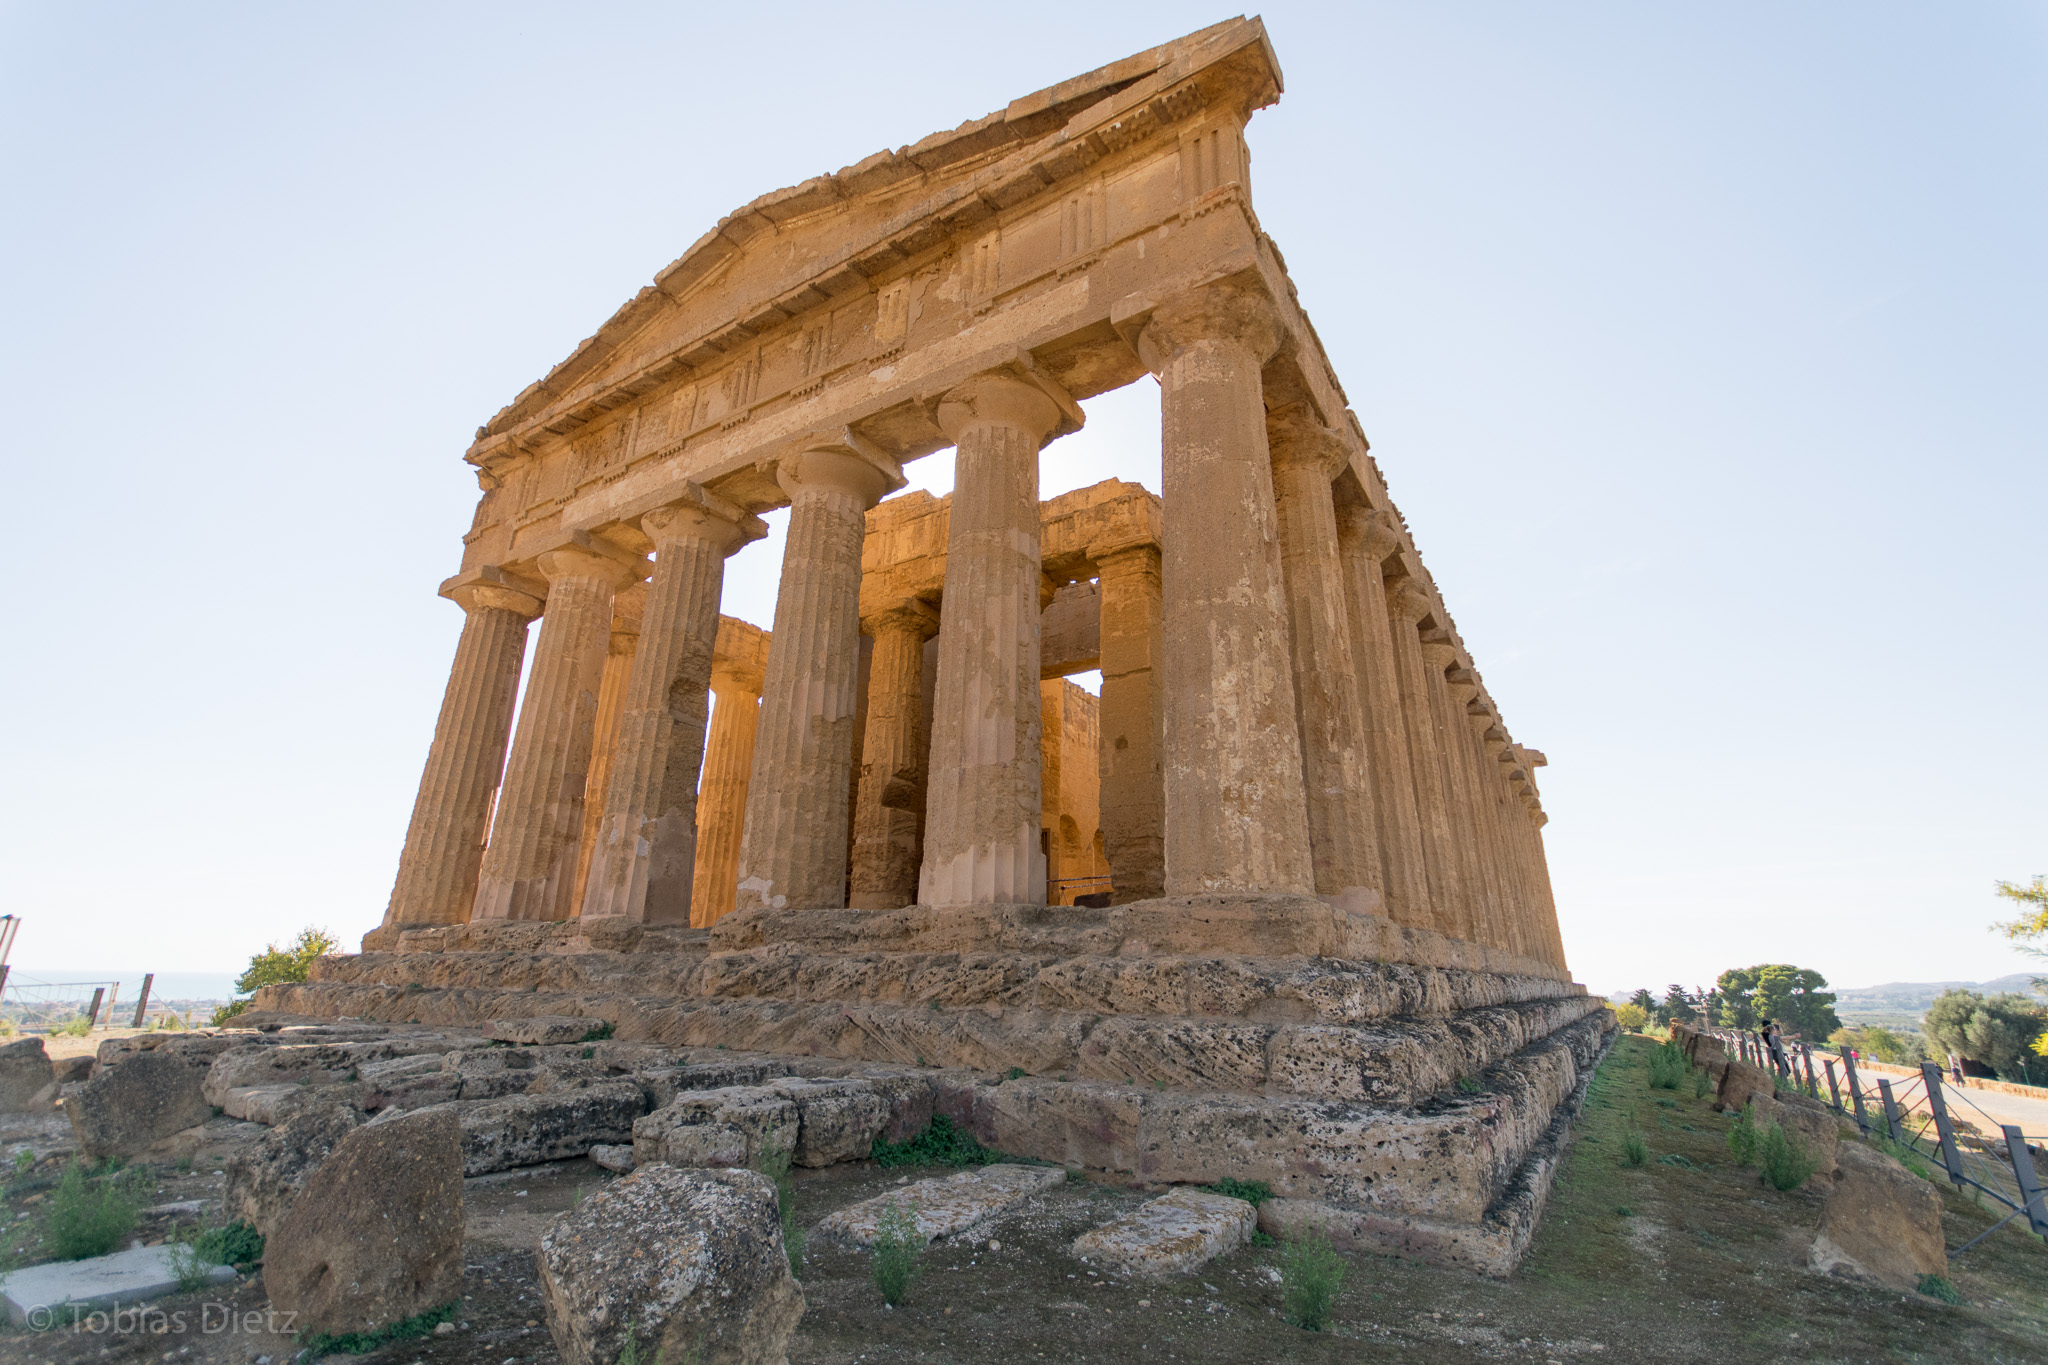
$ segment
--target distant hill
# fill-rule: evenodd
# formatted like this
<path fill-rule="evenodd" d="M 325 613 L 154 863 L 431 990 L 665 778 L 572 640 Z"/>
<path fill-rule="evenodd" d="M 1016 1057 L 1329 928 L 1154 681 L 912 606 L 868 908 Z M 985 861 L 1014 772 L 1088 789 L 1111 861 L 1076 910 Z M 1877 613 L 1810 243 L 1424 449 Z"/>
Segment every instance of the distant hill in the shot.
<path fill-rule="evenodd" d="M 1909 1014 L 1916 1017 L 1924 1012 L 1940 994 L 1949 989 L 1967 989 L 1986 995 L 2010 992 L 2031 996 L 2037 993 L 2032 983 L 2035 975 L 2048 976 L 2048 969 L 2040 973 L 2016 973 L 1985 982 L 1892 982 L 1865 988 L 1837 988 L 1836 1011 L 1847 1022 L 1856 1016 Z"/>

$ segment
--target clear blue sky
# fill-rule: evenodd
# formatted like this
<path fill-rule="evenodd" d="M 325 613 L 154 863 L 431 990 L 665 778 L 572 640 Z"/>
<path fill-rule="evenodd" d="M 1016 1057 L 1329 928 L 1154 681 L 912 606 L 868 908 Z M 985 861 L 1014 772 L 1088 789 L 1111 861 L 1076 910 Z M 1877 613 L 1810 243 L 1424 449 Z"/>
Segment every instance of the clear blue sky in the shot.
<path fill-rule="evenodd" d="M 2039 5 L 1416 3 L 1269 7 L 1288 94 L 1251 123 L 1254 191 L 1429 563 L 1518 739 L 1547 751 L 1548 844 L 1569 955 L 1596 990 L 1701 980 L 1730 965 L 1794 960 L 1845 984 L 1995 976 L 2026 965 L 1989 934 L 1992 880 L 2048 871 L 2042 554 L 2048 378 L 2048 10 Z M 472 431 L 732 207 L 1225 16 L 1177 5 L 1099 4 L 1052 21 L 985 20 L 972 6 L 6 5 L 0 8 L 0 327 L 14 592 L 0 693 L 0 908 L 28 916 L 17 963 L 232 972 L 263 942 L 318 922 L 353 940 L 382 912 L 460 619 L 432 590 L 454 567 L 477 490 L 459 457 Z M 1145 383 L 1091 404 L 1091 428 L 1047 452 L 1046 494 L 1115 474 L 1157 484 L 1156 393 Z M 736 559 L 726 609 L 768 622 L 779 543 Z M 914 467 L 943 489 L 948 456 Z"/>

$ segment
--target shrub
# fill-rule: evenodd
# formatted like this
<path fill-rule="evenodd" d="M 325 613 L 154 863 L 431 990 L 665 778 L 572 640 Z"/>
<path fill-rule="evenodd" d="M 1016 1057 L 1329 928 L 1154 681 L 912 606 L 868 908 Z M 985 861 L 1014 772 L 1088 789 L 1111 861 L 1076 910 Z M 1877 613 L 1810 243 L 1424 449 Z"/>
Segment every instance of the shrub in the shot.
<path fill-rule="evenodd" d="M 1644 1028 L 1648 1022 L 1648 1012 L 1634 1002 L 1614 1007 L 1617 1023 L 1621 1029 L 1631 1032 L 1638 1032 Z"/>
<path fill-rule="evenodd" d="M 942 1114 L 936 1114 L 923 1132 L 903 1143 L 887 1143 L 878 1135 L 871 1149 L 871 1159 L 881 1166 L 932 1165 L 972 1166 L 986 1165 L 1001 1159 L 1001 1154 L 984 1146 Z"/>
<path fill-rule="evenodd" d="M 1695 1071 L 1694 1078 L 1693 1091 L 1695 1098 L 1705 1098 L 1711 1086 L 1711 1079 L 1709 1073 L 1703 1069 Z"/>
<path fill-rule="evenodd" d="M 1677 1090 L 1691 1068 L 1682 1048 L 1674 1042 L 1667 1041 L 1652 1053 L 1649 1066 L 1651 1088 Z"/>
<path fill-rule="evenodd" d="M 1809 1151 L 1801 1139 L 1785 1130 L 1780 1124 L 1773 1122 L 1762 1132 L 1758 1152 L 1764 1179 L 1775 1188 L 1782 1191 L 1796 1188 L 1805 1182 L 1821 1164 L 1818 1154 Z"/>
<path fill-rule="evenodd" d="M 1336 1299 L 1342 1288 L 1346 1267 L 1323 1230 L 1315 1227 L 1287 1240 L 1282 1260 L 1283 1314 L 1287 1321 L 1305 1330 L 1321 1331 L 1330 1323 Z"/>
<path fill-rule="evenodd" d="M 248 1010 L 252 1002 L 245 999 L 233 1001 L 214 1010 L 211 1017 L 211 1026 L 216 1028 L 224 1026 L 231 1020 Z"/>
<path fill-rule="evenodd" d="M 610 1021 L 604 1021 L 586 1031 L 581 1041 L 586 1043 L 607 1040 L 613 1038 L 615 1031 L 615 1024 Z"/>
<path fill-rule="evenodd" d="M 91 1023 L 86 1017 L 81 1015 L 51 1030 L 52 1036 L 67 1037 L 87 1037 L 91 1029 Z"/>
<path fill-rule="evenodd" d="M 1914 1149 L 1890 1139 L 1888 1135 L 1874 1131 L 1867 1136 L 1869 1144 L 1885 1154 L 1892 1157 L 1920 1178 L 1934 1181 L 1933 1171 Z"/>
<path fill-rule="evenodd" d="M 1921 1294 L 1951 1305 L 1960 1305 L 1964 1302 L 1963 1298 L 1951 1282 L 1941 1275 L 1929 1273 L 1921 1275 L 1918 1279 L 1917 1288 Z"/>
<path fill-rule="evenodd" d="M 1747 1166 L 1755 1164 L 1761 1135 L 1755 1126 L 1752 1115 L 1752 1107 L 1744 1106 L 1729 1133 L 1727 1141 L 1731 1153 L 1740 1165 Z"/>
<path fill-rule="evenodd" d="M 1644 1136 L 1638 1131 L 1631 1130 L 1624 1137 L 1622 1143 L 1622 1159 L 1629 1167 L 1642 1167 L 1648 1160 L 1649 1150 Z"/>
<path fill-rule="evenodd" d="M 877 1223 L 877 1233 L 871 1248 L 871 1272 L 873 1280 L 885 1302 L 892 1307 L 901 1302 L 910 1284 L 919 1272 L 923 1246 L 914 1219 L 910 1213 L 892 1199 L 885 1205 Z"/>
<path fill-rule="evenodd" d="M 295 1358 L 312 1362 L 327 1354 L 362 1355 L 395 1341 L 428 1337 L 440 1323 L 454 1320 L 459 1304 L 457 1300 L 381 1329 L 367 1333 L 319 1334 L 306 1343 Z"/>
<path fill-rule="evenodd" d="M 1483 1087 L 1476 1079 L 1462 1075 L 1456 1078 L 1455 1085 L 1458 1091 L 1465 1094 L 1475 1094 L 1480 1093 Z"/>
<path fill-rule="evenodd" d="M 1231 1177 L 1225 1177 L 1203 1188 L 1214 1193 L 1242 1200 L 1251 1204 L 1256 1208 L 1274 1195 L 1269 1182 L 1259 1181 L 1244 1181 Z"/>
<path fill-rule="evenodd" d="M 135 1225 L 144 1197 L 135 1173 L 89 1179 L 83 1161 L 73 1161 L 52 1193 L 42 1226 L 45 1242 L 57 1260 L 74 1260 L 103 1255 L 116 1249 Z"/>

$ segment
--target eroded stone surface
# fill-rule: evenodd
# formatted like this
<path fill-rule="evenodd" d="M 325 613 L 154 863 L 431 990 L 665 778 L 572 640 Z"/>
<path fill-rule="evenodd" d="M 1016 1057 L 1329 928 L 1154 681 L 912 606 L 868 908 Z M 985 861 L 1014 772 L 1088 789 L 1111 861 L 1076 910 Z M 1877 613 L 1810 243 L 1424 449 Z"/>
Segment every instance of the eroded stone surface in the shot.
<path fill-rule="evenodd" d="M 1081 1235 L 1072 1245 L 1073 1254 L 1091 1265 L 1102 1265 L 1134 1278 L 1161 1279 L 1186 1274 L 1248 1242 L 1258 1222 L 1255 1208 L 1247 1201 L 1183 1186 L 1146 1204 L 1142 1209 Z"/>
<path fill-rule="evenodd" d="M 1035 1193 L 1059 1184 L 1066 1175 L 1059 1167 L 996 1164 L 946 1177 L 915 1182 L 898 1191 L 862 1202 L 828 1216 L 817 1227 L 818 1234 L 863 1247 L 873 1245 L 884 1210 L 893 1205 L 908 1213 L 923 1244 L 967 1231 Z"/>
<path fill-rule="evenodd" d="M 53 1107 L 60 1081 L 46 1053 L 43 1041 L 40 1037 L 20 1039 L 0 1047 L 0 1113 L 31 1113 L 48 1112 Z"/>
<path fill-rule="evenodd" d="M 1942 1225 L 1942 1198 L 1934 1186 L 1909 1172 L 1902 1164 L 1857 1142 L 1842 1143 L 1818 1231 L 1808 1253 L 1808 1264 L 1816 1271 L 1872 1280 L 1900 1289 L 1915 1289 L 1922 1274 L 1945 1275 L 1948 1267 Z"/>
<path fill-rule="evenodd" d="M 212 1112 L 203 1090 L 203 1060 L 184 1057 L 165 1049 L 137 1054 L 115 1065 L 104 1067 L 65 1098 L 64 1109 L 84 1156 L 94 1161 L 135 1156 L 162 1139 L 207 1121 Z"/>

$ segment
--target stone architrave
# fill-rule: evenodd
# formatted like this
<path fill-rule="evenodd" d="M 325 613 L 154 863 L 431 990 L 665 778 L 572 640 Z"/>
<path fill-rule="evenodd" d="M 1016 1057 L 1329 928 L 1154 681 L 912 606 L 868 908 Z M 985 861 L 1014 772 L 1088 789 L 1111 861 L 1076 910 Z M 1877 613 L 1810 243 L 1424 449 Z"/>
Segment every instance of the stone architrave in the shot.
<path fill-rule="evenodd" d="M 1100 828 L 1110 871 L 1114 904 L 1155 897 L 1165 894 L 1163 755 L 1161 676 L 1162 651 L 1161 562 L 1158 546 L 1144 543 L 1098 554 L 1100 671 L 1102 676 L 1099 711 Z"/>
<path fill-rule="evenodd" d="M 945 600 L 953 605 L 940 636 L 918 901 L 932 906 L 1002 903 L 1044 904 L 1046 869 L 1040 842 L 1041 790 L 1040 641 L 1041 584 L 1038 454 L 1064 415 L 1060 404 L 1036 383 L 999 373 L 981 375 L 949 391 L 939 406 L 938 422 L 956 447 L 955 482 L 948 529 Z"/>
<path fill-rule="evenodd" d="M 1405 727 L 1409 738 L 1418 807 L 1431 889 L 1431 928 L 1452 938 L 1471 938 L 1465 875 L 1453 836 L 1444 757 L 1434 713 L 1418 627 L 1434 608 L 1428 596 L 1405 577 L 1388 592 L 1390 637 Z"/>
<path fill-rule="evenodd" d="M 462 923 L 474 902 L 491 801 L 504 766 L 529 623 L 542 610 L 539 597 L 489 582 L 468 582 L 445 590 L 465 610 L 465 619 L 408 830 L 393 891 L 380 932 L 388 935 L 410 928 Z"/>
<path fill-rule="evenodd" d="M 1375 805 L 1386 877 L 1388 915 L 1403 926 L 1432 928 L 1430 890 L 1408 733 L 1403 711 L 1387 608 L 1387 593 L 1381 564 L 1400 547 L 1400 536 L 1387 514 L 1353 503 L 1338 511 L 1340 552 L 1346 569 L 1347 602 L 1353 619 L 1357 672 L 1363 693 Z"/>
<path fill-rule="evenodd" d="M 641 643 L 634 662 L 582 918 L 617 918 L 657 925 L 689 925 L 696 855 L 698 786 L 725 558 L 767 531 L 759 519 L 706 494 L 644 514 L 640 526 L 655 548 L 655 568 L 644 609 Z"/>
<path fill-rule="evenodd" d="M 1167 895 L 1315 893 L 1312 863 L 1261 376 L 1262 365 L 1279 347 L 1280 327 L 1269 300 L 1250 289 L 1217 283 L 1175 298 L 1155 309 L 1138 338 L 1139 357 L 1158 379 L 1162 390 L 1162 568 L 1164 687 L 1164 822 Z"/>
<path fill-rule="evenodd" d="M 706 928 L 734 910 L 741 840 L 763 688 L 766 635 L 757 628 L 724 617 L 720 626 L 720 639 L 745 633 L 752 649 L 722 651 L 727 657 L 715 658 L 710 684 L 714 705 L 698 792 L 697 842 L 691 906 L 691 927 Z"/>
<path fill-rule="evenodd" d="M 541 555 L 538 565 L 550 584 L 541 633 L 497 809 L 492 835 L 482 863 L 472 920 L 560 920 L 573 917 L 573 885 L 596 722 L 598 692 L 607 652 L 614 594 L 638 578 L 640 568 L 595 550 L 573 545 Z"/>
<path fill-rule="evenodd" d="M 613 619 L 604 670 L 601 678 L 591 764 L 586 784 L 586 818 L 583 822 L 574 901 L 580 907 L 583 903 L 603 810 L 626 697 L 627 685 L 638 644 L 646 585 L 635 583 L 615 595 Z"/>
<path fill-rule="evenodd" d="M 837 447 L 808 450 L 778 462 L 775 477 L 792 503 L 743 832 L 736 902 L 739 909 L 831 908 L 845 905 L 853 735 L 858 688 L 860 563 L 866 511 L 904 480 L 894 462 Z"/>
<path fill-rule="evenodd" d="M 1317 894 L 1332 904 L 1355 912 L 1386 914 L 1385 882 L 1355 643 L 1343 584 L 1332 482 L 1350 461 L 1342 438 L 1297 404 L 1269 419 L 1281 561 L 1288 605 L 1293 677 L 1307 797 L 1308 828 Z"/>
<path fill-rule="evenodd" d="M 921 751 L 925 642 L 938 632 L 938 610 L 918 599 L 905 599 L 865 620 L 864 631 L 874 641 L 869 675 L 866 729 L 856 801 L 850 906 L 857 909 L 887 909 L 910 905 L 917 895 L 926 779 Z"/>

